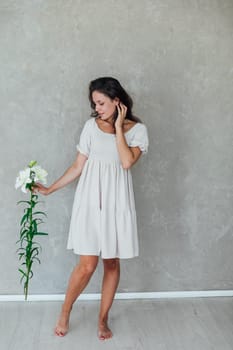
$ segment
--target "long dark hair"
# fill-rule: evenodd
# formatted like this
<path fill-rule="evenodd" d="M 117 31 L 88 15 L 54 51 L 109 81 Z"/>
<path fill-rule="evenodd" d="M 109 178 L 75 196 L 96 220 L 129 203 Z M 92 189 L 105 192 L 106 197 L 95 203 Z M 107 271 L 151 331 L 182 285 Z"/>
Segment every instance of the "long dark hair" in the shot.
<path fill-rule="evenodd" d="M 91 116 L 97 118 L 98 114 L 95 110 L 95 104 L 92 97 L 93 92 L 96 91 L 102 93 L 107 96 L 111 99 L 118 98 L 127 108 L 126 118 L 133 121 L 137 122 L 141 122 L 141 121 L 138 117 L 134 116 L 132 112 L 133 102 L 132 98 L 129 95 L 121 85 L 117 79 L 110 77 L 101 77 L 91 81 L 89 85 L 89 99 L 91 106 L 93 110 Z M 116 110 L 114 116 L 114 122 L 117 118 L 118 112 L 116 107 Z"/>

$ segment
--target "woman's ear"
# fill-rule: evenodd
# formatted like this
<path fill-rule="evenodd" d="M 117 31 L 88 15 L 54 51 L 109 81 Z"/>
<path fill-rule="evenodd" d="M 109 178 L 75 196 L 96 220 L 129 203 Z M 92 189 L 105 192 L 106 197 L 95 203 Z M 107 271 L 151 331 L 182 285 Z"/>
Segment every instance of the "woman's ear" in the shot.
<path fill-rule="evenodd" d="M 116 106 L 120 103 L 120 99 L 117 97 L 115 97 L 114 100 Z"/>

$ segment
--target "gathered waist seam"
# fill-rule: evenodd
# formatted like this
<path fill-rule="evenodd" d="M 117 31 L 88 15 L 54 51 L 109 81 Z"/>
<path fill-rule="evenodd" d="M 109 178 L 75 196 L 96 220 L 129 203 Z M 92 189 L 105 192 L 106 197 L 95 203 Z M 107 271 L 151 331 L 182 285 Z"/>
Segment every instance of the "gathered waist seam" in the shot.
<path fill-rule="evenodd" d="M 96 162 L 111 164 L 114 164 L 121 165 L 121 162 L 118 160 L 110 160 L 102 159 L 94 157 L 89 156 L 88 159 L 89 162 L 95 161 Z"/>

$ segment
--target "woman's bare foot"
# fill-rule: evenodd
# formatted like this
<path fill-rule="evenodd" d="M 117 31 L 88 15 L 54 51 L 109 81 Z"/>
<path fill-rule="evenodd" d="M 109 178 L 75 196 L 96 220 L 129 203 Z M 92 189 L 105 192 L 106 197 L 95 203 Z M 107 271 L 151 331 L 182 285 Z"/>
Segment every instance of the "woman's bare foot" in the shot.
<path fill-rule="evenodd" d="M 62 337 L 66 335 L 68 331 L 69 327 L 69 320 L 70 312 L 62 310 L 59 318 L 55 328 L 54 331 L 54 333 L 58 336 Z"/>
<path fill-rule="evenodd" d="M 107 321 L 101 321 L 103 322 L 99 322 L 98 331 L 98 338 L 101 340 L 109 339 L 113 336 L 112 332 L 108 326 L 107 323 Z"/>

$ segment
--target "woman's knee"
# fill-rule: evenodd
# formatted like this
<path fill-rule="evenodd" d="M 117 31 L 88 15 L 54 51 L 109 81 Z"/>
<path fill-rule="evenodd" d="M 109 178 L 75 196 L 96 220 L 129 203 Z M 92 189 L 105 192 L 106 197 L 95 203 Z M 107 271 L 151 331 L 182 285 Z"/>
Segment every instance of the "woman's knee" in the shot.
<path fill-rule="evenodd" d="M 104 268 L 108 270 L 113 270 L 111 271 L 118 270 L 120 266 L 119 259 L 117 258 L 113 258 L 115 259 L 103 259 Z"/>
<path fill-rule="evenodd" d="M 85 256 L 86 257 L 80 257 L 79 268 L 84 275 L 92 275 L 94 272 L 97 266 L 98 262 L 98 257 L 91 257 L 89 258 Z"/>

